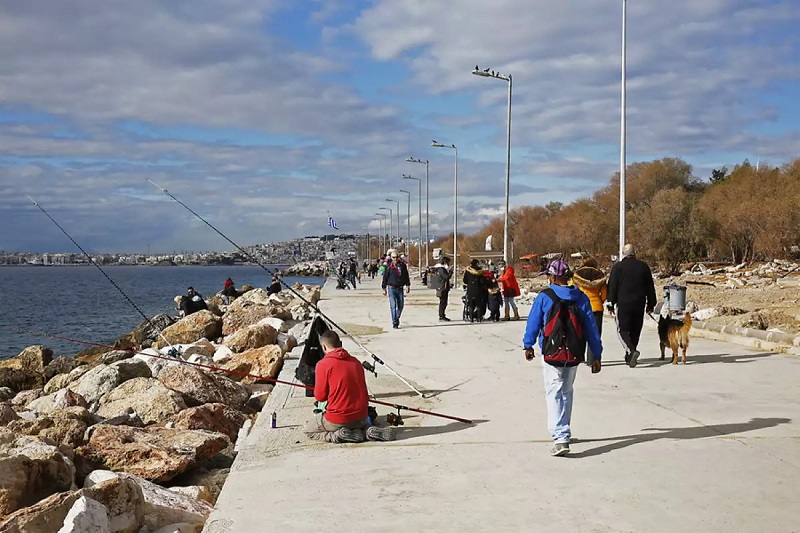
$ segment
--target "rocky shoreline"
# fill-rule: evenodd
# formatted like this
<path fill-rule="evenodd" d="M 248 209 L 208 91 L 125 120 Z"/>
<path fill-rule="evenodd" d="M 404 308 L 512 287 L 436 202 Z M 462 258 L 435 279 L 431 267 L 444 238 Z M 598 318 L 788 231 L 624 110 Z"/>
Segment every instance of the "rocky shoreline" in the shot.
<path fill-rule="evenodd" d="M 326 277 L 329 273 L 329 265 L 327 261 L 313 261 L 309 262 L 301 262 L 286 268 L 283 273 L 284 276 L 307 277 Z"/>
<path fill-rule="evenodd" d="M 286 354 L 304 340 L 313 311 L 310 305 L 287 290 L 270 296 L 255 288 L 225 306 L 218 295 L 207 299 L 209 309 L 178 319 L 161 314 L 118 340 L 112 348 L 91 348 L 75 358 L 53 358 L 52 351 L 43 345 L 28 347 L 15 358 L 0 362 L 0 532 L 66 533 L 70 532 L 179 533 L 200 532 L 221 490 L 240 445 L 265 402 L 272 386 L 257 377 L 276 378 Z M 321 287 L 296 285 L 294 289 L 313 305 L 319 301 Z M 198 365 L 214 366 L 216 371 Z"/>

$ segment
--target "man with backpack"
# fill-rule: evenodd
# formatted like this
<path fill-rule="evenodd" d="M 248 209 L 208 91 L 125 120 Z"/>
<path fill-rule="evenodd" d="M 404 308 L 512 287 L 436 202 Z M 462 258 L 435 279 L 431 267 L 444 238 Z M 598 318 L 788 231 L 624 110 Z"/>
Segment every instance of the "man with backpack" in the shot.
<path fill-rule="evenodd" d="M 551 262 L 543 273 L 549 275 L 550 287 L 538 295 L 530 312 L 523 341 L 526 360 L 531 361 L 534 357 L 533 347 L 538 339 L 543 358 L 542 364 L 548 417 L 548 427 L 555 444 L 550 453 L 554 456 L 563 456 L 570 452 L 571 429 L 570 424 L 573 401 L 573 385 L 578 368 L 584 360 L 587 341 L 595 358 L 592 363 L 592 373 L 600 373 L 602 345 L 588 297 L 576 287 L 567 285 L 572 274 L 564 261 L 558 259 Z"/>

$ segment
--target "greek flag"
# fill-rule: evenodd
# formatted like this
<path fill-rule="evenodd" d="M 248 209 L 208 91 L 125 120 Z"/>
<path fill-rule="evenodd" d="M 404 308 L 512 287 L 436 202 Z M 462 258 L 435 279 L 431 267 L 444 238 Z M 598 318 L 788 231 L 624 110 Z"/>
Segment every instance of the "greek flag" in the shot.
<path fill-rule="evenodd" d="M 338 230 L 339 229 L 333 218 L 329 215 L 328 218 L 328 227 L 330 227 Z"/>

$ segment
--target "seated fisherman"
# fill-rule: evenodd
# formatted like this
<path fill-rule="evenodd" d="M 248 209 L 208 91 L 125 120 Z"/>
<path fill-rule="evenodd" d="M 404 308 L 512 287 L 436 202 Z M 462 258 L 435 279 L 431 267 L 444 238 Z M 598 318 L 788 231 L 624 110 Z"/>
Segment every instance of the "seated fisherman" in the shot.
<path fill-rule="evenodd" d="M 277 274 L 273 275 L 271 283 L 267 290 L 267 295 L 275 294 L 279 293 L 282 289 L 281 283 L 279 278 Z"/>
<path fill-rule="evenodd" d="M 313 419 L 306 424 L 304 431 L 309 438 L 331 443 L 360 443 L 366 440 L 385 441 L 395 440 L 395 431 L 393 427 L 381 428 L 369 425 L 368 412 L 368 394 L 364 369 L 359 361 L 342 348 L 341 340 L 336 332 L 329 330 L 318 337 L 325 355 L 316 365 L 314 395 L 317 402 L 327 402 L 326 411 L 314 415 Z"/>
<path fill-rule="evenodd" d="M 183 316 L 187 316 L 197 311 L 204 310 L 208 308 L 201 294 L 195 291 L 193 287 L 189 286 L 187 290 L 187 295 L 182 297 L 178 308 L 183 312 Z"/>
<path fill-rule="evenodd" d="M 228 305 L 231 297 L 236 298 L 240 295 L 239 294 L 235 287 L 233 280 L 230 277 L 226 279 L 222 293 L 222 297 L 224 304 Z"/>

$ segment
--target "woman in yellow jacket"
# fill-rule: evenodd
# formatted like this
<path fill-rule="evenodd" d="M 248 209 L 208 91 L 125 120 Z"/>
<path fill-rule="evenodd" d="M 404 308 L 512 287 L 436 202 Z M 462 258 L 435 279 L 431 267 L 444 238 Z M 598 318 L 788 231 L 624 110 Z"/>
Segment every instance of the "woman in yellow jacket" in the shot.
<path fill-rule="evenodd" d="M 597 325 L 598 333 L 602 333 L 603 313 L 603 305 L 607 298 L 607 278 L 604 272 L 598 268 L 598 263 L 594 258 L 590 257 L 585 260 L 580 268 L 574 272 L 572 280 L 574 284 L 589 297 L 592 307 L 593 314 Z M 587 364 L 591 365 L 591 350 L 588 350 L 587 357 Z"/>

